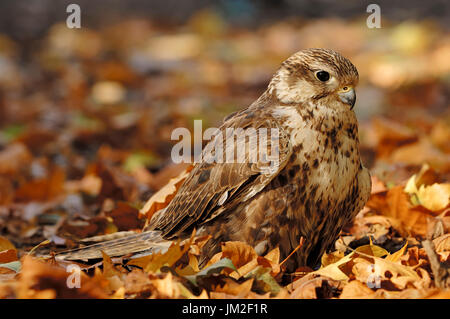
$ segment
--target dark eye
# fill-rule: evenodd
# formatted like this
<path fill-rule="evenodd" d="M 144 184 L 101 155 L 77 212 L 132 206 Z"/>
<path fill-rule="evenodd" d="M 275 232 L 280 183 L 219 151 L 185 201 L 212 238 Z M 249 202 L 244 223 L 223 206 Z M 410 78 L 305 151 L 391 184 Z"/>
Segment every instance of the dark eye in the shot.
<path fill-rule="evenodd" d="M 316 78 L 321 81 L 324 82 L 328 81 L 330 77 L 330 74 L 328 72 L 324 71 L 319 71 L 315 73 Z"/>

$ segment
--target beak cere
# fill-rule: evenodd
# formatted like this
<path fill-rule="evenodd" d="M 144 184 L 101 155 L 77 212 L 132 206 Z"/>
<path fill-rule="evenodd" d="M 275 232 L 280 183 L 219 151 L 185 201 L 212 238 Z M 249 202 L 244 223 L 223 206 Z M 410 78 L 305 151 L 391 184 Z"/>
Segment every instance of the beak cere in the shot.
<path fill-rule="evenodd" d="M 356 95 L 354 90 L 353 88 L 348 91 L 339 93 L 339 97 L 343 103 L 347 104 L 351 106 L 351 109 L 353 109 L 356 99 Z"/>

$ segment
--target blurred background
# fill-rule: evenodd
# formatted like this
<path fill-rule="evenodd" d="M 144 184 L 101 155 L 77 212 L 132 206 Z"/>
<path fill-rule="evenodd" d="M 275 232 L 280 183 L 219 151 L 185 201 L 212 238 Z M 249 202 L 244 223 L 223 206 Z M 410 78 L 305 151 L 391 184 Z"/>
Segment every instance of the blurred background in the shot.
<path fill-rule="evenodd" d="M 281 62 L 296 51 L 311 47 L 331 48 L 340 52 L 355 64 L 360 74 L 355 111 L 359 119 L 362 159 L 372 173 L 387 184 L 402 182 L 427 163 L 438 172 L 438 181 L 448 181 L 450 174 L 450 32 L 450 3 L 446 1 L 376 1 L 381 9 L 381 28 L 368 28 L 366 21 L 370 14 L 366 10 L 371 1 L 253 1 L 249 0 L 209 1 L 138 1 L 76 1 L 81 9 L 81 29 L 71 29 L 66 26 L 66 7 L 74 1 L 27 0 L 15 1 L 0 1 L 0 233 L 7 234 L 20 244 L 34 244 L 52 236 L 54 243 L 70 246 L 60 231 L 78 238 L 142 226 L 136 211 L 148 197 L 181 172 L 185 166 L 171 164 L 171 131 L 177 127 L 193 128 L 193 119 L 203 119 L 203 127 L 218 126 L 227 114 L 247 106 L 261 94 Z M 119 200 L 128 203 L 115 210 L 111 209 Z"/>

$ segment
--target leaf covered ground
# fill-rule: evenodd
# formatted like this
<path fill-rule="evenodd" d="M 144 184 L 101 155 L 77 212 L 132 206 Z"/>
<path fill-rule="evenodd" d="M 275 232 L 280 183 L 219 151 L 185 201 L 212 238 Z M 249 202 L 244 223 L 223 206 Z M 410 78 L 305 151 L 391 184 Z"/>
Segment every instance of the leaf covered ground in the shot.
<path fill-rule="evenodd" d="M 0 224 L 0 298 L 450 298 L 450 110 L 449 106 L 450 34 L 429 21 L 386 23 L 382 29 L 372 30 L 365 27 L 365 20 L 343 21 L 331 18 L 306 21 L 283 21 L 248 29 L 231 26 L 212 11 L 201 11 L 182 25 L 162 25 L 146 20 L 130 20 L 96 29 L 71 30 L 58 23 L 42 35 L 31 53 L 5 34 L 0 34 Z M 307 47 L 324 47 L 336 49 L 352 60 L 361 76 L 356 109 L 359 119 L 362 160 L 371 171 L 373 186 L 371 198 L 352 224 L 346 226 L 332 251 L 324 255 L 320 269 L 300 268 L 294 273 L 286 273 L 278 249 L 258 257 L 253 248 L 241 242 L 222 242 L 221 251 L 200 270 L 198 262 L 201 249 L 209 238 L 192 236 L 186 243 L 174 242 L 167 252 L 133 259 L 108 257 L 89 263 L 68 263 L 38 256 L 81 246 L 84 238 L 124 231 L 140 231 L 154 212 L 166 206 L 181 183 L 190 165 L 172 165 L 170 158 L 172 129 L 179 127 L 192 128 L 194 118 L 203 120 L 203 128 L 218 125 L 224 116 L 251 103 L 263 90 L 279 63 L 294 52 Z M 76 282 L 69 269 L 74 264 L 82 269 L 79 288 L 71 288 Z"/>

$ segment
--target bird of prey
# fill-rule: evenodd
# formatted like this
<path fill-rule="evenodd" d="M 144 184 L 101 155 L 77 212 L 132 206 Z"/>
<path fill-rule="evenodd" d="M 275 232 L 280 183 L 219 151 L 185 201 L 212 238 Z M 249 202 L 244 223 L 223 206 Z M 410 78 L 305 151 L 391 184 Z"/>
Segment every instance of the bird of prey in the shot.
<path fill-rule="evenodd" d="M 236 162 L 204 160 L 207 156 L 195 165 L 168 206 L 153 217 L 147 230 L 141 233 L 96 244 L 57 255 L 58 258 L 71 259 L 101 258 L 101 250 L 111 256 L 116 256 L 139 252 L 163 245 L 169 240 L 188 238 L 195 227 L 198 235 L 212 235 L 211 239 L 203 248 L 204 261 L 220 251 L 220 243 L 227 241 L 243 241 L 254 247 L 256 252 L 261 255 L 278 246 L 283 258 L 289 255 L 298 245 L 301 237 L 305 239 L 304 245 L 285 263 L 289 272 L 300 266 L 316 266 L 324 252 L 332 247 L 342 229 L 364 206 L 370 194 L 371 182 L 368 170 L 362 165 L 359 151 L 358 124 L 353 108 L 356 100 L 355 87 L 359 81 L 356 67 L 347 59 L 338 53 L 328 49 L 306 49 L 296 53 L 283 62 L 260 97 L 248 107 L 227 117 L 219 129 L 226 136 L 227 129 L 273 129 L 277 132 L 276 151 L 278 158 L 276 165 L 269 169 L 263 159 L 252 160 L 250 154 L 255 145 L 250 137 L 244 138 L 244 144 L 224 147 L 224 151 L 245 150 L 242 160 Z M 211 139 L 204 152 L 215 148 L 222 139 Z"/>

